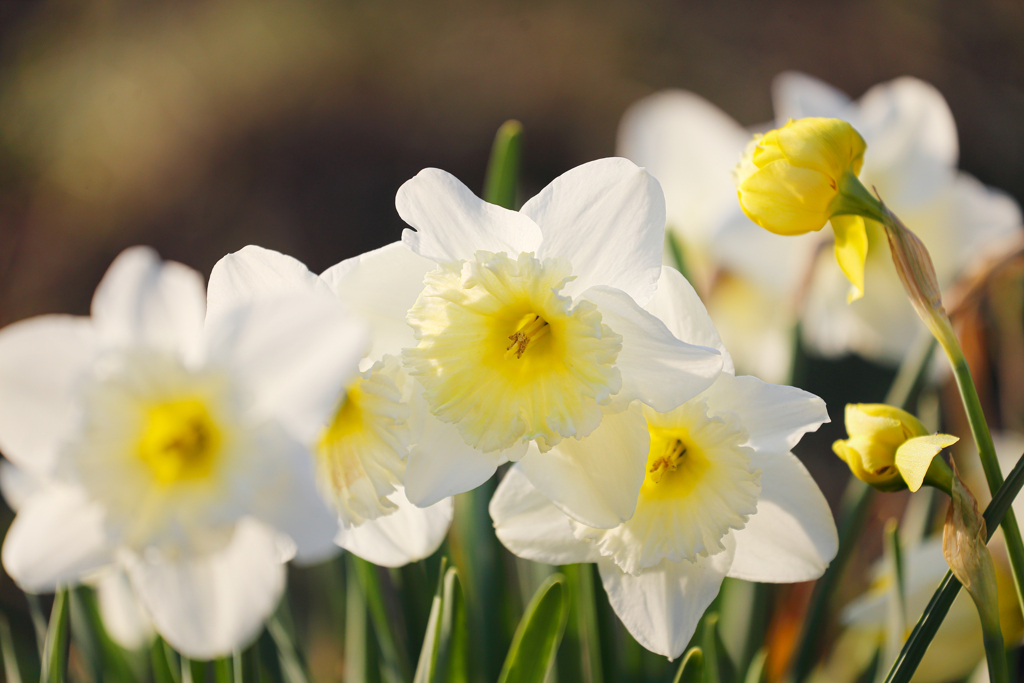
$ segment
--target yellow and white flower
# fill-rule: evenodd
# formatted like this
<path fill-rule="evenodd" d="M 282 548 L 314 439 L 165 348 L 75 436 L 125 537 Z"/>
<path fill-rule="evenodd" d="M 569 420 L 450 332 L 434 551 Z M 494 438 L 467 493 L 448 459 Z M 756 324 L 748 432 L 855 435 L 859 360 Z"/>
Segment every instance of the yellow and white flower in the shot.
<path fill-rule="evenodd" d="M 417 385 L 404 374 L 398 356 L 402 348 L 416 343 L 403 317 L 417 296 L 424 274 L 435 267 L 433 263 L 416 255 L 399 243 L 341 262 L 317 277 L 295 258 L 251 245 L 218 261 L 211 274 L 209 293 L 211 315 L 245 303 L 296 292 L 340 301 L 371 325 L 372 346 L 361 362 L 361 371 L 348 385 L 344 397 L 322 430 L 314 451 L 318 486 L 323 498 L 338 511 L 339 530 L 332 543 L 296 559 L 309 563 L 327 558 L 340 546 L 378 565 L 396 567 L 425 558 L 438 548 L 448 531 L 454 513 L 452 498 L 445 498 L 423 509 L 412 504 L 405 494 L 406 460 L 410 449 L 448 449 L 449 443 L 432 438 L 439 430 L 426 428 L 434 419 L 414 394 Z"/>
<path fill-rule="evenodd" d="M 781 238 L 762 230 L 741 213 L 730 176 L 752 133 L 697 95 L 675 91 L 659 93 L 637 103 L 624 115 L 619 134 L 620 153 L 647 168 L 665 187 L 669 226 L 684 240 L 685 249 L 706 275 L 697 281 L 720 331 L 740 366 L 765 378 L 784 379 L 787 358 L 773 349 L 786 344 L 798 315 L 805 343 L 820 354 L 837 356 L 852 352 L 878 362 L 896 365 L 906 354 L 921 329 L 894 270 L 882 227 L 867 220 L 868 252 L 864 274 L 865 296 L 847 306 L 848 281 L 829 253 L 828 232 Z M 758 127 L 763 131 L 806 116 L 845 119 L 861 134 L 869 147 L 859 177 L 867 188 L 873 187 L 929 248 L 941 287 L 946 287 L 984 248 L 1020 230 L 1021 210 L 1010 197 L 957 170 L 958 143 L 954 121 L 943 96 L 927 83 L 907 77 L 874 86 L 858 101 L 807 75 L 789 72 L 776 77 L 773 94 L 777 124 Z M 733 285 L 720 296 L 711 286 L 716 268 L 729 276 L 715 281 Z M 745 296 L 733 296 L 736 278 L 746 281 Z M 697 258 L 707 259 L 711 266 L 700 264 Z"/>
<path fill-rule="evenodd" d="M 633 636 L 648 649 L 671 658 L 679 657 L 692 635 L 699 619 L 716 595 L 725 576 L 760 582 L 793 582 L 817 579 L 837 552 L 837 534 L 827 502 L 800 461 L 789 451 L 803 435 L 829 420 L 823 400 L 795 388 L 767 384 L 751 376 L 736 376 L 697 294 L 677 271 L 665 267 L 656 296 L 646 306 L 680 339 L 720 348 L 729 366 L 707 390 L 671 411 L 659 412 L 646 406 L 641 410 L 648 435 L 645 473 L 633 517 L 610 530 L 590 527 L 566 516 L 543 495 L 539 479 L 527 477 L 525 460 L 510 470 L 491 500 L 490 511 L 500 541 L 519 557 L 551 564 L 596 562 L 613 609 Z M 603 442 L 603 425 L 579 445 L 585 448 L 591 440 Z"/>
<path fill-rule="evenodd" d="M 1 551 L 5 569 L 25 591 L 44 592 L 108 572 L 124 571 L 158 633 L 182 653 L 199 659 L 220 656 L 247 645 L 276 606 L 285 585 L 285 563 L 293 553 L 318 547 L 336 531 L 335 518 L 317 495 L 309 451 L 365 349 L 368 333 L 335 301 L 304 295 L 284 295 L 259 304 L 240 306 L 204 322 L 206 304 L 202 279 L 196 272 L 177 263 L 162 263 L 150 249 L 134 248 L 119 255 L 96 290 L 90 319 L 52 314 L 14 324 L 0 331 L 0 449 L 22 473 L 37 483 L 22 499 Z"/>
<path fill-rule="evenodd" d="M 516 212 L 483 202 L 449 173 L 428 168 L 402 186 L 395 201 L 401 217 L 416 230 L 406 230 L 402 240 L 416 253 L 438 264 L 424 279 L 421 292 L 407 315 L 417 343 L 403 352 L 407 370 L 423 386 L 423 398 L 439 421 L 455 427 L 465 443 L 479 450 L 469 458 L 440 451 L 411 453 L 407 478 L 410 498 L 421 505 L 485 481 L 503 460 L 522 460 L 524 470 L 566 514 L 595 527 L 614 527 L 632 515 L 648 449 L 643 418 L 634 400 L 668 413 L 711 385 L 724 362 L 717 350 L 684 343 L 643 307 L 656 293 L 661 270 L 665 214 L 663 196 L 656 180 L 626 159 L 602 159 L 564 173 Z M 600 429 L 604 438 L 581 441 Z M 459 478 L 459 489 L 442 486 Z"/>

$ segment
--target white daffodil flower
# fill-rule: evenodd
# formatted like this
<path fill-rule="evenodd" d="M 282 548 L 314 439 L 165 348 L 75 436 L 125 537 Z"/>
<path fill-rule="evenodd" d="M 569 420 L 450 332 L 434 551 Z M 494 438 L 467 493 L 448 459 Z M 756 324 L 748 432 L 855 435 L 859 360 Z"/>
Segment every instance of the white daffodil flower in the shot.
<path fill-rule="evenodd" d="M 1 550 L 4 567 L 24 591 L 46 592 L 109 572 L 123 571 L 158 633 L 185 656 L 202 659 L 223 655 L 247 645 L 280 600 L 285 581 L 285 563 L 293 553 L 319 546 L 336 532 L 335 517 L 317 494 L 309 450 L 355 371 L 367 344 L 367 330 L 335 301 L 293 294 L 237 308 L 204 324 L 206 300 L 201 276 L 176 262 L 162 263 L 151 249 L 133 248 L 119 255 L 96 290 L 90 318 L 50 315 L 19 322 L 0 331 L 0 451 L 39 485 L 25 494 Z"/>
<path fill-rule="evenodd" d="M 661 92 L 634 104 L 624 117 L 619 132 L 619 153 L 647 167 L 665 186 L 669 223 L 690 253 L 713 318 L 740 366 L 767 378 L 781 380 L 787 367 L 786 354 L 797 314 L 806 343 L 819 353 L 833 357 L 852 352 L 879 363 L 896 364 L 904 357 L 920 330 L 920 321 L 909 304 L 894 269 L 882 228 L 868 221 L 869 246 L 863 298 L 847 305 L 848 284 L 831 255 L 829 230 L 781 238 L 758 227 L 741 213 L 731 174 L 752 134 L 711 104 L 688 92 Z M 905 77 L 873 87 L 857 102 L 820 81 L 791 71 L 777 77 L 772 89 L 777 121 L 763 128 L 782 126 L 789 118 L 826 117 L 848 120 L 868 144 L 860 177 L 867 188 L 876 187 L 884 201 L 914 230 L 930 250 L 940 285 L 945 287 L 987 247 L 1020 230 L 1021 214 L 1018 205 L 1008 196 L 957 170 L 958 144 L 954 120 L 941 94 L 925 82 Z M 710 285 L 716 267 L 726 274 Z"/>
<path fill-rule="evenodd" d="M 340 301 L 371 324 L 372 347 L 361 363 L 361 371 L 348 386 L 344 397 L 325 426 L 315 448 L 317 479 L 321 494 L 338 512 L 339 530 L 333 542 L 295 560 L 312 563 L 329 557 L 340 547 L 378 565 L 396 567 L 425 558 L 437 550 L 446 535 L 454 514 L 453 499 L 445 498 L 424 509 L 410 503 L 405 493 L 406 458 L 411 448 L 447 448 L 430 437 L 437 431 L 425 428 L 433 420 L 422 401 L 412 396 L 417 385 L 404 374 L 398 356 L 402 347 L 416 343 L 403 315 L 416 299 L 425 273 L 435 264 L 414 254 L 399 242 L 386 247 L 340 263 L 317 276 L 294 258 L 253 245 L 224 257 L 214 266 L 209 283 L 210 316 L 231 310 L 240 303 L 275 297 L 288 292 L 300 292 Z M 399 295 L 399 300 L 382 300 L 381 292 Z M 408 280 L 410 285 L 396 290 L 394 284 Z"/>
<path fill-rule="evenodd" d="M 399 214 L 416 231 L 406 230 L 402 240 L 416 253 L 435 262 L 407 316 L 417 343 L 403 352 L 407 370 L 424 387 L 423 397 L 435 417 L 453 427 L 472 451 L 414 451 L 409 455 L 408 491 L 414 503 L 429 504 L 440 496 L 475 487 L 491 476 L 501 461 L 522 459 L 524 470 L 570 516 L 596 527 L 613 527 L 632 515 L 648 446 L 636 434 L 647 432 L 636 400 L 661 411 L 671 411 L 710 385 L 723 365 L 718 351 L 681 342 L 660 321 L 642 308 L 656 294 L 661 266 L 665 217 L 663 196 L 656 180 L 626 159 L 604 159 L 583 165 L 560 176 L 516 212 L 483 202 L 449 173 L 427 168 L 400 188 L 396 201 Z M 584 449 L 580 440 L 600 429 L 603 436 Z M 547 452 L 564 443 L 558 454 Z"/>
<path fill-rule="evenodd" d="M 795 388 L 767 384 L 755 378 L 733 375 L 730 361 L 695 291 L 677 271 L 664 267 L 657 294 L 646 306 L 680 339 L 723 349 L 727 367 L 707 390 L 671 411 L 659 412 L 646 406 L 642 409 L 648 445 L 645 472 L 633 517 L 612 529 L 591 528 L 566 516 L 544 496 L 536 479 L 527 478 L 525 461 L 512 468 L 499 486 L 489 507 L 498 537 L 509 550 L 523 558 L 550 564 L 596 562 L 611 605 L 630 633 L 649 650 L 672 658 L 679 657 L 726 576 L 761 582 L 799 582 L 819 577 L 837 551 L 837 534 L 827 502 L 802 464 L 790 451 L 803 435 L 829 420 L 823 400 Z M 598 429 L 580 445 L 603 440 Z"/>

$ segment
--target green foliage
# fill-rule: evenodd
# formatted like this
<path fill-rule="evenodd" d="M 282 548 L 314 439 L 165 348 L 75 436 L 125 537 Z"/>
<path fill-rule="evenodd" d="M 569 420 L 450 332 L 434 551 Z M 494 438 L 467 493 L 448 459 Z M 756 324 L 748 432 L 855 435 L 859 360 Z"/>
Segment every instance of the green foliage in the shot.
<path fill-rule="evenodd" d="M 705 668 L 702 650 L 698 647 L 693 647 L 685 654 L 675 677 L 672 683 L 704 683 L 705 679 Z"/>
<path fill-rule="evenodd" d="M 67 679 L 68 654 L 70 642 L 70 617 L 69 594 L 67 588 L 60 588 L 55 596 L 45 640 L 43 651 L 41 683 L 64 683 Z"/>
<path fill-rule="evenodd" d="M 544 679 L 551 667 L 564 632 L 569 610 L 568 592 L 564 575 L 554 574 L 540 586 L 531 600 L 517 629 L 499 678 L 499 683 L 535 683 Z"/>

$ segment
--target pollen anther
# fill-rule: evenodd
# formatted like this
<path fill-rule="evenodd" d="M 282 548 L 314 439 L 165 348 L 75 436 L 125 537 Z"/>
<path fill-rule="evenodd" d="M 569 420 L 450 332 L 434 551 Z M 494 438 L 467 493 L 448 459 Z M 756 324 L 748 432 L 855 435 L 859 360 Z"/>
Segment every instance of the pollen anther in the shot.
<path fill-rule="evenodd" d="M 530 313 L 523 318 L 516 332 L 508 336 L 512 343 L 506 348 L 505 359 L 509 359 L 514 355 L 517 359 L 521 359 L 530 342 L 542 337 L 550 331 L 550 325 L 538 315 Z"/>
<path fill-rule="evenodd" d="M 659 483 L 666 472 L 675 472 L 687 450 L 685 444 L 679 439 L 669 441 L 662 456 L 655 460 L 649 469 L 653 483 Z"/>

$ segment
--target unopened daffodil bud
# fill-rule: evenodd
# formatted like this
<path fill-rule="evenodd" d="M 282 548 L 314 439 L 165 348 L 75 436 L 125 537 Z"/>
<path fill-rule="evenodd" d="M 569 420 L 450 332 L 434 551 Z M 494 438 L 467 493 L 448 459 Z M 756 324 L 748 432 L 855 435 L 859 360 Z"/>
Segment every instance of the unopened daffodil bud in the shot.
<path fill-rule="evenodd" d="M 846 462 L 856 477 L 880 490 L 893 491 L 908 488 L 915 492 L 925 483 L 949 492 L 951 477 L 949 468 L 941 458 L 934 458 L 943 449 L 958 441 L 958 437 L 944 434 L 931 434 L 917 418 L 904 410 L 883 404 L 846 404 L 845 423 L 849 438 L 834 442 L 833 451 Z"/>
<path fill-rule="evenodd" d="M 790 120 L 784 127 L 754 137 L 734 173 L 741 208 L 751 220 L 771 232 L 783 235 L 796 235 L 819 230 L 831 221 L 835 236 L 835 253 L 840 266 L 853 286 L 847 299 L 851 301 L 864 295 L 864 267 L 869 245 L 863 216 L 881 221 L 881 206 L 857 178 L 866 148 L 863 138 L 849 123 L 838 119 L 820 118 Z"/>

